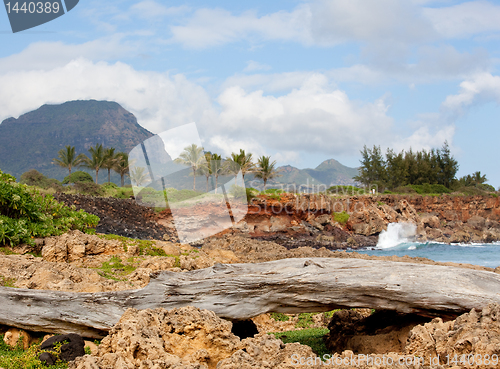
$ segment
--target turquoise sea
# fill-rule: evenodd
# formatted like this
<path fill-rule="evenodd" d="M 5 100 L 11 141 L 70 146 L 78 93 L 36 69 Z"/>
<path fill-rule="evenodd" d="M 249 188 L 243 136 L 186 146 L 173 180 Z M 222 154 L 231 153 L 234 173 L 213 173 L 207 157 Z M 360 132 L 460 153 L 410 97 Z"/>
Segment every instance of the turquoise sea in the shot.
<path fill-rule="evenodd" d="M 486 244 L 447 244 L 427 242 L 428 243 L 403 242 L 395 246 L 386 248 L 376 248 L 356 251 L 360 253 L 379 256 L 392 256 L 390 255 L 402 256 L 407 255 L 413 257 L 424 257 L 435 261 L 446 262 L 466 263 L 470 264 L 479 265 L 495 268 L 500 266 L 500 243 Z"/>
<path fill-rule="evenodd" d="M 500 242 L 489 244 L 448 244 L 432 242 L 419 243 L 414 241 L 416 232 L 416 225 L 408 223 L 390 223 L 386 230 L 380 233 L 377 246 L 374 248 L 357 251 L 360 253 L 379 256 L 402 256 L 407 255 L 413 257 L 424 257 L 435 261 L 444 262 L 448 262 L 465 263 L 490 267 L 495 268 L 500 266 Z"/>

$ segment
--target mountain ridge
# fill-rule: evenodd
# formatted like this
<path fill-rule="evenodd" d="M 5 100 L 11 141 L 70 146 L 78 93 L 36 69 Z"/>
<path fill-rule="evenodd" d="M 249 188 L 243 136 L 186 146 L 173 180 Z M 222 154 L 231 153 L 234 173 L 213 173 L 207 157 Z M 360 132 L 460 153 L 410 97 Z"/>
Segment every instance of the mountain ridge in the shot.
<path fill-rule="evenodd" d="M 57 152 L 67 145 L 75 146 L 76 152 L 88 155 L 88 149 L 96 144 L 101 144 L 106 147 L 115 147 L 117 152 L 122 151 L 128 152 L 134 147 L 154 135 L 138 124 L 137 120 L 134 115 L 115 102 L 109 101 L 83 100 L 76 100 L 58 104 L 45 104 L 35 110 L 26 113 L 16 118 L 7 118 L 0 125 L 0 169 L 19 178 L 21 174 L 31 169 L 35 169 L 52 178 L 62 179 L 67 174 L 67 170 L 51 164 L 53 158 L 57 158 Z"/>

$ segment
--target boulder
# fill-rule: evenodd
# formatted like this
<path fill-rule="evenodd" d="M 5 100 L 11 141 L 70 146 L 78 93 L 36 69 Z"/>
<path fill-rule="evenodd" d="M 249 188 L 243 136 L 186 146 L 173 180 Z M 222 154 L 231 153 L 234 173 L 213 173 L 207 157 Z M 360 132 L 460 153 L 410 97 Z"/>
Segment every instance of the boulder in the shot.
<path fill-rule="evenodd" d="M 271 232 L 276 232 L 283 231 L 287 230 L 288 227 L 290 227 L 290 220 L 284 217 L 280 217 L 272 216 L 270 219 L 271 226 L 270 229 Z"/>
<path fill-rule="evenodd" d="M 470 241 L 471 239 L 471 235 L 465 231 L 464 230 L 460 230 L 455 232 L 451 235 L 451 236 L 449 240 L 450 243 L 466 243 Z"/>
<path fill-rule="evenodd" d="M 485 218 L 475 215 L 477 216 L 473 216 L 467 220 L 467 224 L 471 227 L 479 230 L 483 230 L 485 227 L 486 222 Z"/>
<path fill-rule="evenodd" d="M 11 347 L 16 347 L 20 340 L 22 346 L 25 351 L 30 345 L 32 338 L 29 333 L 21 329 L 15 328 L 10 328 L 5 334 L 3 339 L 5 343 L 6 344 Z"/>
<path fill-rule="evenodd" d="M 41 343 L 40 350 L 47 352 L 42 352 L 39 357 L 40 361 L 48 365 L 54 365 L 58 359 L 67 362 L 75 360 L 75 358 L 85 355 L 85 343 L 82 337 L 76 334 L 69 333 L 61 335 L 53 336 Z M 55 347 L 60 345 L 59 352 Z"/>
<path fill-rule="evenodd" d="M 422 214 L 420 217 L 421 222 L 422 222 L 425 227 L 434 228 L 439 228 L 440 226 L 440 221 L 438 217 L 432 214 Z"/>
<path fill-rule="evenodd" d="M 121 242 L 117 240 L 105 240 L 95 235 L 89 235 L 77 230 L 73 230 L 60 236 L 48 237 L 45 241 L 42 251 L 43 260 L 51 262 L 72 262 L 80 259 L 88 255 L 111 254 L 124 252 L 124 248 Z"/>

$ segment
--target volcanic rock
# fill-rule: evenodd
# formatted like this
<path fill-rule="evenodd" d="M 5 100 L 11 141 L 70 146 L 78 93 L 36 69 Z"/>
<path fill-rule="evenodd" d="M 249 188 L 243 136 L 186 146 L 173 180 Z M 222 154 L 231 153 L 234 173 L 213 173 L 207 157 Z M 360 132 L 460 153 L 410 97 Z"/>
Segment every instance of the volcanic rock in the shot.
<path fill-rule="evenodd" d="M 241 340 L 231 332 L 232 326 L 231 322 L 219 318 L 211 311 L 190 307 L 169 310 L 160 308 L 141 310 L 129 309 L 101 342 L 96 356 L 86 356 L 78 358 L 69 365 L 69 369 L 137 368 L 213 369 L 228 368 L 292 368 L 289 357 L 296 353 L 308 356 L 315 356 L 309 347 L 298 344 L 284 344 L 279 340 L 267 334 Z"/>

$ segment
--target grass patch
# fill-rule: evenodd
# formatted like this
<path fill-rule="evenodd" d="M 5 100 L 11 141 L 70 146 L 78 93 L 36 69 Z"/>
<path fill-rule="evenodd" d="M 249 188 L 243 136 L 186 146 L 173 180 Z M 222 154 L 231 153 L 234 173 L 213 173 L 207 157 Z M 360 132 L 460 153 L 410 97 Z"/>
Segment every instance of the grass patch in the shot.
<path fill-rule="evenodd" d="M 14 284 L 15 284 L 16 280 L 13 278 L 9 278 L 2 276 L 0 276 L 0 286 L 5 287 L 16 288 Z"/>
<path fill-rule="evenodd" d="M 12 348 L 3 342 L 3 335 L 0 335 L 0 367 L 8 369 L 64 369 L 68 368 L 68 364 L 63 362 L 55 363 L 57 365 L 47 366 L 38 359 L 39 353 L 39 344 L 34 344 L 27 349 L 26 351 L 22 349 L 22 342 L 20 341 L 16 347 Z"/>
<path fill-rule="evenodd" d="M 290 317 L 285 314 L 281 313 L 276 313 L 272 312 L 271 314 L 270 312 L 270 317 L 276 321 L 283 321 L 283 322 L 291 320 L 290 319 Z"/>
<path fill-rule="evenodd" d="M 330 332 L 329 331 L 328 328 L 307 328 L 307 329 L 292 331 L 272 333 L 276 338 L 281 339 L 285 343 L 292 343 L 297 342 L 301 344 L 309 346 L 313 351 L 317 355 L 322 358 L 326 354 L 330 354 L 324 342 L 323 337 Z"/>
<path fill-rule="evenodd" d="M 111 279 L 117 281 L 123 280 L 119 277 L 123 277 L 131 273 L 136 270 L 136 266 L 129 264 L 123 264 L 122 260 L 117 256 L 112 256 L 110 260 L 106 262 L 103 262 L 99 272 L 100 275 L 108 279 Z"/>
<path fill-rule="evenodd" d="M 10 249 L 11 248 L 5 247 L 0 247 L 0 253 L 4 254 L 5 255 L 15 255 L 17 254 Z"/>

